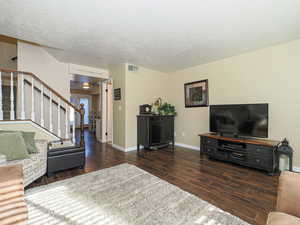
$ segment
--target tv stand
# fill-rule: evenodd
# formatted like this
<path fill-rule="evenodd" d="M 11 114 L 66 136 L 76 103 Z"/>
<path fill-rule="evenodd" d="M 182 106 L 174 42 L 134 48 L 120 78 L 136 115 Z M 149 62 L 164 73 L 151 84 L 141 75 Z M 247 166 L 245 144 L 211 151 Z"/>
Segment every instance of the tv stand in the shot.
<path fill-rule="evenodd" d="M 205 134 L 200 134 L 200 154 L 203 155 L 203 154 L 215 159 L 226 161 L 253 168 L 259 169 L 268 172 L 268 174 L 273 175 L 277 169 L 276 158 L 276 151 L 279 141 L 265 140 L 267 139 L 243 138 L 226 137 L 213 133 L 207 133 Z"/>
<path fill-rule="evenodd" d="M 222 132 L 221 131 L 220 136 L 224 137 L 233 138 L 238 138 L 240 137 L 236 134 L 232 133 L 224 133 Z"/>

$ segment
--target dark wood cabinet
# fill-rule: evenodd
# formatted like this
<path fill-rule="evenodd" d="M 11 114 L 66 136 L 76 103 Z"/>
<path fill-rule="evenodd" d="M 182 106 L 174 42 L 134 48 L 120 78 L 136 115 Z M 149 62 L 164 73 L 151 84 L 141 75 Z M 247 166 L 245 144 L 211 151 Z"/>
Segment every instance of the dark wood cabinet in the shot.
<path fill-rule="evenodd" d="M 174 150 L 174 116 L 151 115 L 138 115 L 137 118 L 137 146 L 138 154 L 140 149 L 140 145 L 144 145 L 144 148 L 149 149 L 152 147 L 156 147 L 165 146 L 171 143 Z"/>
<path fill-rule="evenodd" d="M 259 139 L 233 138 L 224 137 L 214 134 L 208 133 L 210 134 L 203 134 L 199 135 L 201 139 L 200 142 L 200 154 L 204 154 L 212 158 L 220 160 L 227 161 L 254 168 L 259 169 L 266 171 L 270 174 L 274 173 L 277 167 L 276 158 L 276 152 L 278 141 L 265 140 Z"/>

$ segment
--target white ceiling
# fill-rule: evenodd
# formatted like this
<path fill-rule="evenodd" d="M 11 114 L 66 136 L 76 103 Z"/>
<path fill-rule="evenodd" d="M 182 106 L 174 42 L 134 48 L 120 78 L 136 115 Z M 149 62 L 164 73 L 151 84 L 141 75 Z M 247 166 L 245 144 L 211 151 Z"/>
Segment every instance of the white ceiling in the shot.
<path fill-rule="evenodd" d="M 52 53 L 63 61 L 86 60 L 91 66 L 107 68 L 108 64 L 128 62 L 135 64 L 162 71 L 172 71 L 242 53 L 248 51 L 295 39 L 300 38 L 300 0 L 156 0 L 68 0 L 51 0 L 46 1 L 36 0 L 0 0 L 0 33 L 17 38 L 64 50 L 66 52 Z"/>

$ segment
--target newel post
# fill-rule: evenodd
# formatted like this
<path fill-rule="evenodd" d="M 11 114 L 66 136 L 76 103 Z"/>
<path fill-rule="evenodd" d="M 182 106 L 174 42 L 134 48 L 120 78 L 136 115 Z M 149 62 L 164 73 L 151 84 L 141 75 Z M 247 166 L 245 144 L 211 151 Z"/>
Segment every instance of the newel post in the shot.
<path fill-rule="evenodd" d="M 80 142 L 80 146 L 84 146 L 84 112 L 85 114 L 84 109 L 84 104 L 80 104 L 80 110 L 79 108 L 80 112 L 80 131 L 81 135 Z"/>

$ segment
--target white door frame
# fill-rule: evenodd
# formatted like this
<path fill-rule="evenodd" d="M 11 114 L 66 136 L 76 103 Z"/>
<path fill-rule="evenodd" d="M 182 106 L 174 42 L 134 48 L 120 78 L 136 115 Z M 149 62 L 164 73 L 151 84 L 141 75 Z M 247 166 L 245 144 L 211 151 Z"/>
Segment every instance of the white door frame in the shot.
<path fill-rule="evenodd" d="M 112 79 L 109 79 L 102 82 L 101 83 L 101 125 L 102 123 L 101 130 L 101 140 L 99 140 L 103 143 L 107 143 L 108 142 L 106 133 L 108 129 L 107 130 L 108 126 L 107 124 L 108 122 L 108 114 L 111 114 L 111 132 L 110 130 L 111 136 L 111 143 L 113 143 L 113 92 L 113 83 Z M 111 92 L 111 99 L 109 100 L 108 97 L 108 92 L 106 92 L 106 90 L 112 91 Z M 110 108 L 111 112 L 109 112 L 108 105 L 108 100 L 109 102 L 110 100 L 112 105 Z M 110 90 L 109 89 L 107 86 L 108 84 L 112 86 L 111 87 Z"/>

